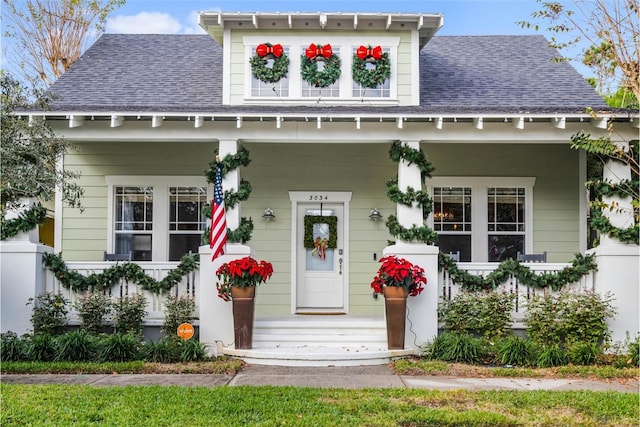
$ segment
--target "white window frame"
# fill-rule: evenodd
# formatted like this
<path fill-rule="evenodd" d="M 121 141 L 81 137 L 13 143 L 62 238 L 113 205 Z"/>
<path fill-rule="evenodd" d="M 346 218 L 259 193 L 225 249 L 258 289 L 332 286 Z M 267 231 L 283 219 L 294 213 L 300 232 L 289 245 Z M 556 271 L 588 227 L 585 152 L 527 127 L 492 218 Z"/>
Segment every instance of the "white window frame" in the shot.
<path fill-rule="evenodd" d="M 115 211 L 115 200 L 114 187 L 129 186 L 133 187 L 140 186 L 153 187 L 153 206 L 152 255 L 152 261 L 166 262 L 169 257 L 169 187 L 207 187 L 207 200 L 211 200 L 213 193 L 213 186 L 208 184 L 205 177 L 201 176 L 159 176 L 111 175 L 105 177 L 108 192 L 107 203 L 108 207 L 107 222 L 107 252 L 113 252 L 115 243 L 115 231 L 114 227 Z"/>
<path fill-rule="evenodd" d="M 339 81 L 339 88 L 340 96 L 323 98 L 325 102 L 337 102 L 342 105 L 353 103 L 360 104 L 364 100 L 373 104 L 386 105 L 398 105 L 397 76 L 398 49 L 400 42 L 400 37 L 350 36 L 321 36 L 317 37 L 283 36 L 246 36 L 242 39 L 245 51 L 246 62 L 244 84 L 244 102 L 248 104 L 272 104 L 275 100 L 296 103 L 307 103 L 316 98 L 302 97 L 302 79 L 300 74 L 301 56 L 310 44 L 331 44 L 334 53 L 340 57 L 341 63 L 341 75 Z M 274 96 L 264 97 L 256 97 L 251 94 L 252 75 L 249 60 L 255 53 L 253 47 L 265 42 L 278 43 L 289 49 L 289 97 Z M 361 45 L 381 46 L 388 51 L 391 64 L 390 97 L 370 97 L 362 98 L 352 96 L 354 84 L 351 74 L 353 51 Z"/>
<path fill-rule="evenodd" d="M 533 194 L 536 178 L 532 177 L 432 177 L 427 182 L 427 190 L 432 196 L 434 187 L 471 187 L 471 205 L 472 227 L 471 235 L 472 245 L 472 262 L 488 262 L 488 223 L 488 188 L 525 188 L 525 252 L 533 252 Z M 433 211 L 427 220 L 430 227 L 434 226 Z"/>

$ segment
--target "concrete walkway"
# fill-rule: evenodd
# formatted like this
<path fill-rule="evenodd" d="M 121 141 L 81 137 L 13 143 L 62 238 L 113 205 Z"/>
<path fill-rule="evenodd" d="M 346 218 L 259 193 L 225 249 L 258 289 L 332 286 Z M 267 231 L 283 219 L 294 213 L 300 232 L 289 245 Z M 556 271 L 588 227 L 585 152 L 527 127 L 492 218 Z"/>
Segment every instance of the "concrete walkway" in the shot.
<path fill-rule="evenodd" d="M 637 379 L 625 380 L 596 381 L 580 379 L 533 379 L 511 378 L 468 378 L 437 376 L 419 376 L 397 375 L 387 366 L 335 367 L 317 367 L 311 368 L 255 365 L 249 365 L 236 375 L 211 374 L 109 374 L 37 375 L 0 375 L 0 382 L 7 384 L 84 384 L 98 386 L 161 385 L 217 387 L 224 386 L 282 386 L 336 388 L 402 388 L 444 390 L 464 389 L 469 390 L 512 390 L 516 391 L 535 390 L 554 390 L 558 391 L 579 390 L 631 392 L 639 392 L 639 384 Z"/>

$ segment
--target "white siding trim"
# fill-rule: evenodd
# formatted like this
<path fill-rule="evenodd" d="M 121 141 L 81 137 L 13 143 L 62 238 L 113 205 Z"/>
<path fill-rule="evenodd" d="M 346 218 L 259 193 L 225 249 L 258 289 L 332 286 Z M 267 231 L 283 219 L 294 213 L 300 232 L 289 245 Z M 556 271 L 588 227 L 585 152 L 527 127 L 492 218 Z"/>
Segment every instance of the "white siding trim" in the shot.
<path fill-rule="evenodd" d="M 223 44 L 223 82 L 222 86 L 223 90 L 222 97 L 222 105 L 229 105 L 231 98 L 231 86 L 230 82 L 231 74 L 231 30 L 227 27 L 223 32 L 224 41 Z"/>
<path fill-rule="evenodd" d="M 588 191 L 584 184 L 587 180 L 587 166 L 586 151 L 582 150 L 579 150 L 579 187 L 583 189 L 579 193 L 579 216 L 578 220 L 579 224 L 579 250 L 582 254 L 587 250 L 588 240 L 588 235 L 587 214 L 589 207 L 589 201 L 587 197 Z"/>
<path fill-rule="evenodd" d="M 63 232 L 63 223 L 64 219 L 63 214 L 63 196 L 62 189 L 56 185 L 54 199 L 54 251 L 58 253 L 62 252 Z M 64 171 L 64 153 L 56 160 L 56 167 L 57 171 Z"/>

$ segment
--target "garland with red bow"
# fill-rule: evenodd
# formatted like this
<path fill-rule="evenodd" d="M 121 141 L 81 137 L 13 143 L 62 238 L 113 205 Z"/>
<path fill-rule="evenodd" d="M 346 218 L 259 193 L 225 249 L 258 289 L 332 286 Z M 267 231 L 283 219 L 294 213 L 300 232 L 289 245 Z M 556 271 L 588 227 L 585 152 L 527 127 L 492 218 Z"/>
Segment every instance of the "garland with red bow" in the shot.
<path fill-rule="evenodd" d="M 353 80 L 361 86 L 365 88 L 374 88 L 383 84 L 390 76 L 391 70 L 388 53 L 384 52 L 381 46 L 371 47 L 360 46 L 357 50 L 353 58 L 353 63 L 352 70 Z M 366 64 L 372 64 L 370 67 Z"/>
<path fill-rule="evenodd" d="M 289 60 L 288 56 L 284 53 L 284 49 L 281 44 L 262 43 L 256 47 L 256 53 L 251 57 L 250 62 L 252 73 L 255 78 L 266 83 L 275 83 L 287 76 L 288 72 Z"/>
<path fill-rule="evenodd" d="M 301 77 L 311 85 L 315 87 L 323 88 L 331 85 L 339 79 L 341 72 L 341 62 L 338 56 L 333 53 L 332 48 L 330 44 L 323 45 L 311 43 L 305 52 L 301 59 Z M 319 62 L 323 62 L 323 66 L 319 66 Z"/>

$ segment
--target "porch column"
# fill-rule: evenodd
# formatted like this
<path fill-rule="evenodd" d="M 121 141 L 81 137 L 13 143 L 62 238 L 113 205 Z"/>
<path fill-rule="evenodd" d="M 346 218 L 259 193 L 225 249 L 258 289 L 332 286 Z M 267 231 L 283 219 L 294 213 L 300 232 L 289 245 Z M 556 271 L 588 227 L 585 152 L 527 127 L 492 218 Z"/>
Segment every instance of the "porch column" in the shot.
<path fill-rule="evenodd" d="M 398 187 L 401 192 L 406 192 L 408 187 L 411 187 L 415 190 L 422 190 L 422 179 L 420 170 L 418 166 L 414 164 L 410 164 L 402 158 L 398 164 Z M 398 203 L 396 207 L 398 221 L 402 227 L 410 228 L 414 226 L 422 226 L 424 223 L 422 212 L 422 208 L 415 203 L 411 207 Z M 420 150 L 419 141 L 402 141 L 402 144 L 411 148 Z"/>
<path fill-rule="evenodd" d="M 640 330 L 640 320 L 638 316 L 640 296 L 639 289 L 640 285 L 640 247 L 636 244 L 625 243 L 605 235 L 600 235 L 600 245 L 589 252 L 595 253 L 598 270 L 595 274 L 594 283 L 595 290 L 601 294 L 610 293 L 615 297 L 612 303 L 617 312 L 609 322 L 613 342 L 625 342 L 627 331 L 633 339 Z M 613 210 L 606 210 L 602 213 L 608 218 L 612 225 L 622 229 L 630 227 L 634 222 L 631 197 L 623 198 L 617 196 L 603 197 L 603 201 L 610 205 L 615 202 L 617 209 Z M 631 178 L 631 171 L 629 166 L 617 161 L 609 160 L 605 165 L 603 172 L 603 180 L 609 180 L 614 184 Z M 619 146 L 628 151 L 628 143 L 620 141 Z"/>
<path fill-rule="evenodd" d="M 0 311 L 1 316 L 0 325 L 2 333 L 12 331 L 19 335 L 32 331 L 31 318 L 32 310 L 26 306 L 30 298 L 35 299 L 46 290 L 45 271 L 43 264 L 43 254 L 53 252 L 52 248 L 39 244 L 39 238 L 38 227 L 28 232 L 20 232 L 14 237 L 0 242 L 0 292 L 2 296 Z M 25 200 L 24 206 L 19 209 L 7 212 L 6 219 L 15 219 L 24 211 L 28 210 L 33 206 L 35 199 Z"/>
<path fill-rule="evenodd" d="M 224 301 L 218 297 L 216 288 L 217 280 L 215 272 L 224 263 L 247 256 L 254 256 L 250 247 L 239 243 L 233 243 L 227 242 L 225 254 L 212 261 L 212 252 L 208 244 L 199 248 L 200 262 L 199 274 L 200 292 L 199 319 L 199 337 L 201 342 L 207 345 L 209 353 L 215 356 L 221 354 L 224 347 L 234 348 L 234 339 L 232 303 Z M 228 172 L 223 179 L 222 185 L 223 191 L 237 191 L 240 180 L 239 169 Z M 237 229 L 240 223 L 240 209 L 238 205 L 230 209 L 227 206 L 226 215 L 227 227 L 231 230 Z M 221 159 L 229 154 L 233 155 L 237 153 L 238 144 L 237 140 L 219 140 L 219 155 Z"/>
<path fill-rule="evenodd" d="M 232 191 L 234 192 L 238 190 L 240 181 L 240 173 L 238 168 L 227 173 L 222 182 L 222 187 L 223 191 Z M 230 230 L 236 230 L 240 224 L 240 206 L 239 204 L 232 208 L 226 207 L 226 219 L 227 225 Z M 221 160 L 227 155 L 236 155 L 238 148 L 238 140 L 219 140 L 219 155 Z"/>
<path fill-rule="evenodd" d="M 438 333 L 437 305 L 438 301 L 438 247 L 420 243 L 405 242 L 399 239 L 396 244 L 386 247 L 383 251 L 384 256 L 393 255 L 403 258 L 424 268 L 427 281 L 424 291 L 416 297 L 409 297 L 407 301 L 407 318 L 405 336 L 405 349 L 417 348 L 425 343 L 434 339 Z M 410 186 L 415 190 L 422 190 L 422 179 L 420 171 L 417 165 L 401 160 L 398 167 L 398 187 L 400 191 L 405 192 Z M 424 225 L 424 221 L 421 207 L 415 203 L 411 208 L 397 203 L 397 215 L 400 225 L 406 228 L 416 226 L 420 227 Z M 420 149 L 419 141 L 403 141 L 402 144 L 415 149 Z"/>

